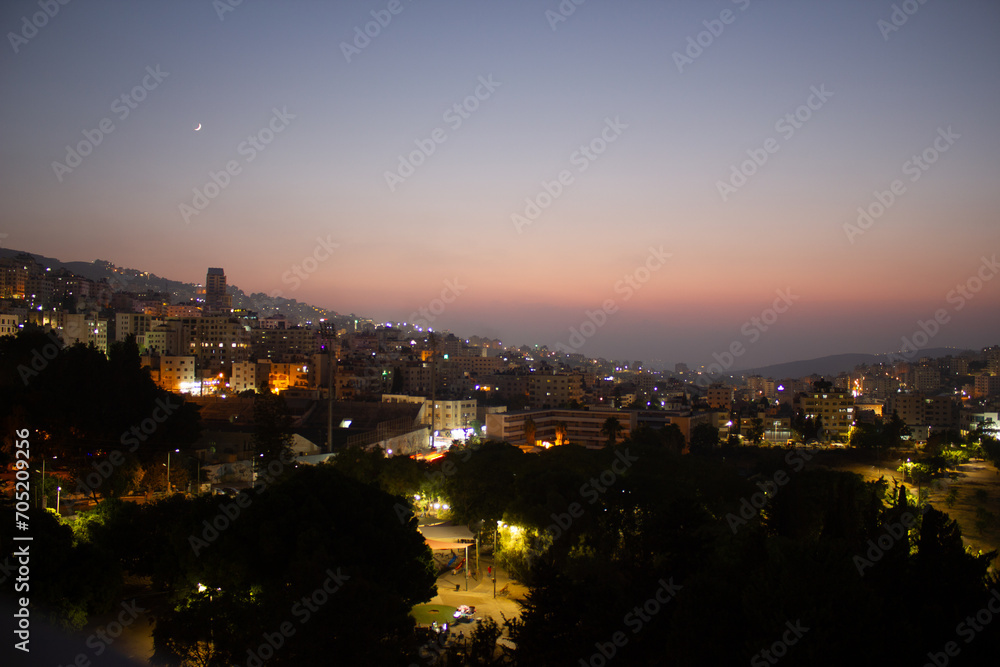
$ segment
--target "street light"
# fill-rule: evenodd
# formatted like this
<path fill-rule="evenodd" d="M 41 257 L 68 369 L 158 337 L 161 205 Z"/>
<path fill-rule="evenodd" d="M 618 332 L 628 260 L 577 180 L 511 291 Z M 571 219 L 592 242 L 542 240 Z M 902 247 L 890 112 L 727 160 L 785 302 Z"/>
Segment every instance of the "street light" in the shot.
<path fill-rule="evenodd" d="M 200 459 L 195 457 L 194 459 L 196 463 L 196 495 L 200 493 L 200 470 L 201 468 Z"/>
<path fill-rule="evenodd" d="M 494 537 L 493 562 L 493 597 L 496 598 L 496 582 L 498 566 L 497 549 L 499 527 L 504 523 L 498 519 Z"/>
<path fill-rule="evenodd" d="M 60 504 L 61 486 L 57 486 L 57 514 L 61 513 L 60 512 Z"/>
<path fill-rule="evenodd" d="M 170 493 L 170 457 L 171 453 L 168 449 L 167 456 L 167 464 L 166 487 L 166 492 L 168 496 Z M 174 452 L 179 454 L 179 449 L 175 449 Z"/>

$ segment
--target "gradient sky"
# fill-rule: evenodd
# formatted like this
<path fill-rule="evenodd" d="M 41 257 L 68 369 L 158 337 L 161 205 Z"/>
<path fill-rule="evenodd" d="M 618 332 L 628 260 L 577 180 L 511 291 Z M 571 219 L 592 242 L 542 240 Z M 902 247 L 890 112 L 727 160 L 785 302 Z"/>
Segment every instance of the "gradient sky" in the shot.
<path fill-rule="evenodd" d="M 948 295 L 1000 250 L 1000 5 L 994 0 L 926 1 L 892 33 L 878 27 L 893 18 L 893 2 L 676 2 L 588 0 L 553 28 L 545 11 L 558 12 L 559 1 L 400 0 L 401 11 L 349 62 L 341 47 L 391 2 L 245 1 L 221 16 L 212 0 L 70 2 L 25 41 L 12 38 L 39 9 L 37 1 L 7 0 L 0 10 L 3 91 L 0 243 L 70 261 L 100 259 L 182 280 L 202 283 L 207 266 L 223 266 L 232 284 L 383 320 L 405 320 L 456 281 L 464 289 L 433 322 L 435 328 L 499 337 L 506 343 L 571 345 L 570 331 L 611 298 L 618 309 L 578 348 L 583 354 L 658 363 L 707 363 L 738 341 L 745 349 L 732 368 L 848 352 L 893 352 L 940 308 L 949 318 L 926 346 L 979 347 L 1000 342 L 1000 279 L 986 266 L 981 290 L 967 298 Z M 779 149 L 724 202 L 717 185 L 771 137 Z M 115 128 L 61 182 L 52 166 L 104 119 Z M 541 215 L 518 231 L 511 219 L 565 169 L 573 180 Z M 188 223 L 179 208 L 233 159 L 241 171 Z M 447 138 L 393 191 L 384 176 L 439 127 Z M 906 189 L 868 229 L 850 239 L 845 228 L 898 178 Z M 295 116 L 251 162 L 240 144 L 269 125 L 276 108 Z M 581 172 L 573 152 L 600 136 L 608 118 L 628 126 Z M 475 93 L 481 77 L 501 84 L 456 129 L 444 112 Z M 155 67 L 169 74 L 124 118 L 116 101 Z M 949 128 L 957 137 L 915 181 L 905 164 Z M 671 255 L 632 296 L 615 285 L 644 265 L 653 247 Z M 792 133 L 777 123 L 822 87 L 832 94 Z M 291 281 L 291 267 L 314 255 L 319 237 L 338 245 L 304 280 Z M 772 305 L 779 289 L 798 297 L 765 331 L 751 323 Z M 680 71 L 674 57 L 700 35 L 707 47 Z M 722 33 L 708 39 L 706 21 Z M 727 9 L 729 24 L 712 23 Z"/>

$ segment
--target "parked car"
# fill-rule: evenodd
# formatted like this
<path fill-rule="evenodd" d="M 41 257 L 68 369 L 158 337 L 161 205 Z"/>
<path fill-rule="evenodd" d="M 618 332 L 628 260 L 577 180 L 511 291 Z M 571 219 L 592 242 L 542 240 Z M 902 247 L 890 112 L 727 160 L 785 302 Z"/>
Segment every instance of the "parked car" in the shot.
<path fill-rule="evenodd" d="M 468 622 L 474 621 L 475 613 L 475 607 L 467 605 L 460 605 L 453 614 L 453 618 L 455 619 L 455 623 Z"/>

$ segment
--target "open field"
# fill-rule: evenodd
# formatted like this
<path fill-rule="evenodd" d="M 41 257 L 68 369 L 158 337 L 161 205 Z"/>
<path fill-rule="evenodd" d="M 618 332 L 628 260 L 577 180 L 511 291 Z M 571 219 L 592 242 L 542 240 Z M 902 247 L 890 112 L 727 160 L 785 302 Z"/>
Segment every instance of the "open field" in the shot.
<path fill-rule="evenodd" d="M 937 479 L 925 487 L 928 491 L 928 500 L 935 508 L 945 512 L 959 523 L 965 544 L 975 551 L 1000 551 L 1000 471 L 991 463 L 980 460 L 973 460 L 956 468 L 950 478 Z M 903 482 L 903 475 L 896 469 L 906 461 L 906 457 L 887 457 L 879 463 L 872 457 L 868 460 L 860 453 L 847 451 L 839 452 L 821 453 L 815 463 L 833 469 L 853 472 L 872 482 L 883 476 L 890 481 Z M 951 508 L 947 506 L 946 499 L 953 489 L 958 493 Z M 992 518 L 980 521 L 983 512 L 992 514 Z M 911 482 L 907 485 L 916 495 L 917 489 Z"/>

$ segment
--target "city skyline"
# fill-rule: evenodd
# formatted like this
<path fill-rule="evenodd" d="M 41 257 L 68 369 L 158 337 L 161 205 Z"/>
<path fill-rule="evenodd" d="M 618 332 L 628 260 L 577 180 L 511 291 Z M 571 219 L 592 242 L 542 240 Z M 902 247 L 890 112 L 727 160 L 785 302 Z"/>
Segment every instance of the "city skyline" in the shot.
<path fill-rule="evenodd" d="M 424 4 L 403 1 L 341 6 L 287 3 L 278 6 L 197 2 L 138 8 L 125 3 L 59 5 L 57 13 L 32 23 L 41 5 L 18 1 L 0 10 L 7 41 L 2 70 L 12 99 L 0 113 L 5 126 L 2 189 L 2 245 L 71 261 L 101 259 L 178 280 L 200 282 L 209 266 L 225 267 L 230 284 L 380 321 L 404 321 L 426 310 L 434 328 L 498 338 L 507 343 L 563 346 L 586 356 L 706 365 L 738 349 L 732 369 L 841 353 L 898 351 L 904 338 L 933 330 L 925 347 L 980 348 L 994 343 L 1000 295 L 996 276 L 998 138 L 998 8 L 989 2 L 845 4 L 780 8 L 750 1 L 661 5 L 648 3 Z"/>

